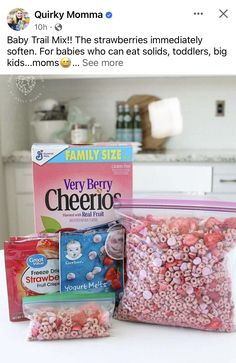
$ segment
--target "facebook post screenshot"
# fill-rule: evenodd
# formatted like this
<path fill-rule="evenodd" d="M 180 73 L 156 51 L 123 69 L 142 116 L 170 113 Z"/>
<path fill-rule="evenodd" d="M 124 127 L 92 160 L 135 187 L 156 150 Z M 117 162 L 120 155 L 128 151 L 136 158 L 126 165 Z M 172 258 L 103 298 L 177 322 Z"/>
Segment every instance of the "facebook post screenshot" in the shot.
<path fill-rule="evenodd" d="M 1 208 L 0 227 L 0 316 L 2 356 L 13 362 L 29 362 L 63 363 L 75 359 L 87 363 L 104 363 L 108 359 L 115 363 L 131 361 L 137 363 L 235 363 L 236 351 L 236 66 L 236 3 L 232 0 L 200 1 L 148 0 L 144 2 L 107 0 L 71 1 L 66 2 L 50 1 L 9 0 L 0 4 L 0 204 Z"/>

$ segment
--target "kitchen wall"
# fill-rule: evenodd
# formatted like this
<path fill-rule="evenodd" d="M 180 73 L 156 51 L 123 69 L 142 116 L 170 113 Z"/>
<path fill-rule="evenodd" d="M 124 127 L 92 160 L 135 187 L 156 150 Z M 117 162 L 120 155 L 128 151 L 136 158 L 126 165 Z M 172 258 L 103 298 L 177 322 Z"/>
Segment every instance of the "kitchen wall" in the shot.
<path fill-rule="evenodd" d="M 104 129 L 104 138 L 114 137 L 115 133 L 115 104 L 117 100 L 125 100 L 132 95 L 137 94 L 151 94 L 161 97 L 159 98 L 178 96 L 181 102 L 184 120 L 184 131 L 182 135 L 170 138 L 167 147 L 171 149 L 236 149 L 236 77 L 154 77 L 152 78 L 135 78 L 71 79 L 49 79 L 45 80 L 43 98 L 54 98 L 63 101 L 73 98 L 79 97 L 78 103 L 85 112 L 94 117 L 101 123 Z M 215 100 L 226 100 L 226 113 L 225 117 L 215 117 Z M 29 116 L 32 112 L 33 104 L 29 104 Z"/>
<path fill-rule="evenodd" d="M 0 117 L 1 139 L 1 151 L 3 156 L 6 156 L 10 154 L 15 150 L 24 150 L 29 148 L 29 135 L 28 110 L 28 103 L 24 103 L 19 90 L 17 89 L 14 77 L 10 76 L 0 76 Z"/>
<path fill-rule="evenodd" d="M 20 102 L 21 96 L 18 89 L 15 86 L 14 79 L 10 76 L 1 76 L 0 79 L 0 206 L 1 210 L 0 225 L 0 247 L 1 249 L 2 243 L 8 236 L 8 232 L 7 209 L 6 200 L 4 168 L 3 163 L 2 156 L 6 156 L 10 154 L 15 150 L 23 150 L 29 147 L 29 128 L 27 115 L 28 109 L 27 105 Z"/>

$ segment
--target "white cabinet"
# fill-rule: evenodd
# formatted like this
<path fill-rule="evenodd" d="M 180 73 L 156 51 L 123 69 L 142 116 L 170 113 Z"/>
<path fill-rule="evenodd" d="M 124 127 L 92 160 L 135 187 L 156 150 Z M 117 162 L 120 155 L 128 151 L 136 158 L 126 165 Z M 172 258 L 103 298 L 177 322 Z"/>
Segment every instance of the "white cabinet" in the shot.
<path fill-rule="evenodd" d="M 34 216 L 33 207 L 34 209 L 33 200 L 33 194 L 31 193 L 17 193 L 16 198 L 16 214 L 17 220 L 18 234 L 21 235 L 30 234 L 34 233 Z"/>
<path fill-rule="evenodd" d="M 163 164 L 163 165 L 152 162 L 153 163 L 134 163 L 133 178 L 134 194 L 155 193 L 198 193 L 202 194 L 212 192 L 212 166 L 177 164 L 173 165 L 169 164 Z"/>
<path fill-rule="evenodd" d="M 233 165 L 225 165 L 215 166 L 214 169 L 214 173 L 213 188 L 213 192 L 216 193 L 220 192 L 221 193 L 232 193 L 236 194 L 236 165 L 232 164 Z"/>
<path fill-rule="evenodd" d="M 235 201 L 236 201 L 236 164 L 232 163 L 228 164 L 218 164 L 214 166 L 213 171 L 213 179 L 212 192 L 214 196 L 223 198 L 228 200 Z"/>
<path fill-rule="evenodd" d="M 30 234 L 34 233 L 34 228 L 33 193 L 32 170 L 31 163 L 7 163 L 5 166 L 6 183 L 7 197 L 8 216 L 9 226 L 9 231 L 10 235 L 23 235 Z"/>

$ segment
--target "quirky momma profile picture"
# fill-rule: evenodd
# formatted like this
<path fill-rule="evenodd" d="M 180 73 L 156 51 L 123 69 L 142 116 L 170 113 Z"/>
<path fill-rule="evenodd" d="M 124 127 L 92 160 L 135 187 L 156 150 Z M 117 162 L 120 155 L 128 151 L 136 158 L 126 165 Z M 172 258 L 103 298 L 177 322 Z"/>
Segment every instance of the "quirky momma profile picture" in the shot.
<path fill-rule="evenodd" d="M 28 26 L 30 19 L 28 13 L 24 9 L 20 8 L 14 8 L 16 9 L 12 9 L 8 14 L 7 19 L 8 26 L 12 29 L 16 31 L 20 31 L 24 29 Z"/>

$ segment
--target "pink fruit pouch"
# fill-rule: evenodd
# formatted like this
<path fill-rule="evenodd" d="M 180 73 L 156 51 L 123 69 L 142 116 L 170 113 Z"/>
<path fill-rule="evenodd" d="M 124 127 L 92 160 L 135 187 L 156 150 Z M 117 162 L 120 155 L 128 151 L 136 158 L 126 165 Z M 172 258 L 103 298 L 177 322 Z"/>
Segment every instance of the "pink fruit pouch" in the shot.
<path fill-rule="evenodd" d="M 127 232 L 126 245 L 126 256 L 127 260 L 126 269 L 127 276 L 123 296 L 116 312 L 116 318 L 124 320 L 193 328 L 212 331 L 223 331 L 230 332 L 235 330 L 236 324 L 235 310 L 236 292 L 236 203 L 228 202 L 199 200 L 141 199 L 125 200 L 118 200 L 115 206 L 120 217 L 120 221 L 125 227 Z"/>

